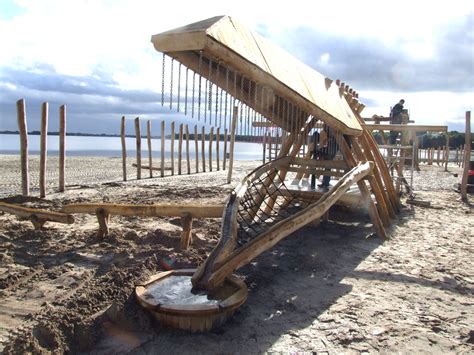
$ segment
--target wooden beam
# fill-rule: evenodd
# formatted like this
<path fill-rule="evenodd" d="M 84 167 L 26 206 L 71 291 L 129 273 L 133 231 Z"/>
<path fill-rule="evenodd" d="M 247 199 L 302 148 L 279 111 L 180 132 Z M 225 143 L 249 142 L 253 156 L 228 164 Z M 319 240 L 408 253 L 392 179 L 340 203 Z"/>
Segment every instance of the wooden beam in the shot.
<path fill-rule="evenodd" d="M 416 125 L 394 124 L 364 124 L 363 128 L 371 131 L 378 130 L 378 131 L 385 130 L 401 132 L 447 132 L 447 126 L 423 125 Z"/>
<path fill-rule="evenodd" d="M 78 204 L 70 204 L 63 206 L 63 212 L 72 213 L 85 213 L 94 214 L 99 207 L 106 210 L 108 214 L 114 215 L 133 216 L 163 217 L 168 216 L 173 217 L 180 216 L 185 213 L 189 213 L 194 218 L 218 218 L 222 217 L 223 210 L 224 206 L 222 205 L 180 204 L 165 204 L 143 205 L 122 204 L 102 203 L 80 203 Z"/>
<path fill-rule="evenodd" d="M 72 215 L 59 212 L 48 211 L 42 209 L 28 208 L 16 205 L 3 202 L 0 202 L 0 211 L 15 215 L 20 217 L 30 219 L 36 229 L 42 229 L 45 222 L 49 221 L 66 224 L 70 224 L 74 223 L 74 218 Z"/>

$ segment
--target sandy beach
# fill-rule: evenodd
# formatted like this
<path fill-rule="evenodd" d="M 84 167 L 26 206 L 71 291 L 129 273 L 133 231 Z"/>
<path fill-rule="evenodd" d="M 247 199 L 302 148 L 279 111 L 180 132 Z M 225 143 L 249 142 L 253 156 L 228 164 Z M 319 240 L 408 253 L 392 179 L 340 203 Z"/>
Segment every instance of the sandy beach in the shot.
<path fill-rule="evenodd" d="M 210 333 L 193 334 L 163 327 L 138 306 L 133 295 L 134 285 L 162 269 L 160 261 L 164 258 L 172 260 L 174 268 L 193 268 L 203 261 L 215 245 L 220 235 L 220 219 L 200 219 L 193 222 L 193 241 L 190 249 L 181 251 L 179 247 L 181 227 L 179 218 L 111 217 L 110 235 L 99 243 L 96 238 L 97 220 L 93 215 L 75 214 L 75 224 L 67 225 L 47 222 L 44 230 L 35 231 L 30 222 L 0 211 L 0 348 L 5 354 L 61 352 L 88 353 L 220 353 L 307 352 L 359 352 L 474 353 L 474 232 L 473 204 L 462 203 L 452 186 L 460 180 L 461 168 L 451 164 L 447 173 L 442 166 L 421 165 L 421 171 L 414 174 L 414 188 L 417 199 L 431 202 L 430 208 L 405 204 L 397 220 L 387 231 L 390 239 L 384 240 L 374 236 L 369 217 L 365 212 L 336 208 L 330 212 L 328 222 L 302 228 L 237 272 L 249 288 L 249 298 L 225 325 Z M 135 180 L 135 170 L 129 161 L 129 181 L 123 182 L 120 158 L 68 157 L 66 176 L 67 192 L 57 193 L 57 162 L 54 156 L 48 159 L 47 197 L 40 200 L 37 185 L 37 157 L 31 157 L 31 198 L 18 196 L 21 190 L 18 156 L 1 155 L 0 160 L 0 197 L 3 201 L 57 211 L 65 204 L 93 201 L 148 204 L 164 202 L 195 203 L 224 203 L 229 193 L 242 177 L 262 162 L 236 161 L 232 184 L 226 184 L 227 170 L 161 178 Z"/>

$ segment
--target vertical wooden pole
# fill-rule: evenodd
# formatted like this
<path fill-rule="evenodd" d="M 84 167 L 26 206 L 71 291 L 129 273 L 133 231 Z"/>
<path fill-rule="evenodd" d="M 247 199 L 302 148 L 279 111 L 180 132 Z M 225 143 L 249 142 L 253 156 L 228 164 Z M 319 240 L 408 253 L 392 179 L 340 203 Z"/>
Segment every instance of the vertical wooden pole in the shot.
<path fill-rule="evenodd" d="M 441 157 L 441 147 L 438 147 L 437 150 L 437 163 L 438 167 L 440 165 Z"/>
<path fill-rule="evenodd" d="M 122 163 L 123 177 L 123 181 L 127 181 L 127 172 L 126 161 L 127 157 L 126 148 L 125 126 L 125 116 L 122 116 L 121 123 L 121 136 L 122 156 Z"/>
<path fill-rule="evenodd" d="M 20 138 L 20 153 L 21 167 L 22 189 L 22 193 L 25 197 L 29 195 L 29 181 L 28 158 L 28 136 L 26 116 L 25 99 L 21 99 L 17 101 L 17 116 Z"/>
<path fill-rule="evenodd" d="M 236 127 L 238 116 L 238 107 L 234 105 L 231 127 L 231 134 L 230 149 L 229 170 L 228 169 L 227 183 L 231 183 L 232 179 L 233 164 L 234 156 L 235 135 Z"/>
<path fill-rule="evenodd" d="M 225 128 L 224 133 L 224 144 L 223 161 L 223 170 L 226 170 L 227 152 L 227 148 L 228 134 L 228 130 L 229 129 Z"/>
<path fill-rule="evenodd" d="M 195 150 L 195 173 L 198 173 L 199 171 L 199 149 L 198 132 L 197 125 L 195 125 L 194 128 L 194 132 Z"/>
<path fill-rule="evenodd" d="M 272 158 L 272 138 L 269 132 L 268 134 L 268 138 L 267 136 L 268 142 L 269 157 L 269 161 L 270 161 L 274 160 Z"/>
<path fill-rule="evenodd" d="M 190 174 L 191 172 L 190 164 L 189 141 L 189 128 L 187 123 L 185 127 L 186 139 L 186 151 L 187 169 L 187 174 Z"/>
<path fill-rule="evenodd" d="M 183 133 L 183 124 L 180 124 L 179 129 L 179 135 L 178 154 L 178 175 L 181 175 L 182 173 L 182 151 Z"/>
<path fill-rule="evenodd" d="M 467 201 L 467 192 L 468 174 L 470 166 L 470 160 L 472 145 L 471 131 L 470 126 L 471 116 L 471 112 L 467 110 L 466 115 L 465 141 L 464 157 L 463 161 L 464 167 L 462 179 L 461 184 L 461 197 L 463 201 Z"/>
<path fill-rule="evenodd" d="M 449 142 L 449 136 L 447 132 L 445 136 L 446 138 L 446 150 L 445 163 L 445 167 L 444 171 L 447 172 L 448 170 L 448 166 L 450 153 Z"/>
<path fill-rule="evenodd" d="M 171 175 L 174 175 L 174 156 L 175 130 L 175 121 L 171 122 Z"/>
<path fill-rule="evenodd" d="M 216 157 L 217 171 L 221 170 L 220 169 L 220 146 L 219 148 L 220 140 L 220 127 L 217 127 L 216 134 Z"/>
<path fill-rule="evenodd" d="M 140 124 L 139 117 L 136 117 L 135 122 L 136 145 L 136 151 L 137 171 L 137 179 L 141 179 L 141 139 Z"/>
<path fill-rule="evenodd" d="M 161 151 L 160 172 L 160 176 L 163 177 L 164 177 L 165 167 L 165 138 L 166 140 L 165 131 L 165 122 L 163 119 L 161 122 Z"/>
<path fill-rule="evenodd" d="M 66 105 L 61 105 L 59 111 L 60 109 L 59 126 L 59 191 L 64 193 L 65 189 L 65 179 L 66 151 L 66 130 L 67 114 Z"/>
<path fill-rule="evenodd" d="M 147 122 L 147 142 L 148 150 L 149 170 L 149 177 L 152 178 L 153 178 L 152 154 L 151 135 L 151 122 L 149 119 Z"/>
<path fill-rule="evenodd" d="M 44 102 L 42 105 L 41 131 L 40 157 L 40 168 L 39 177 L 40 193 L 40 197 L 43 198 L 46 196 L 45 179 L 46 172 L 47 152 L 47 142 L 48 120 L 48 103 Z"/>
<path fill-rule="evenodd" d="M 209 171 L 212 172 L 212 151 L 213 137 L 214 127 L 212 127 L 210 128 L 209 139 L 209 152 L 208 150 L 209 157 L 208 155 L 209 163 Z"/>
<path fill-rule="evenodd" d="M 201 140 L 201 152 L 202 164 L 202 168 L 203 172 L 206 172 L 205 152 L 205 128 L 203 125 L 202 129 Z"/>

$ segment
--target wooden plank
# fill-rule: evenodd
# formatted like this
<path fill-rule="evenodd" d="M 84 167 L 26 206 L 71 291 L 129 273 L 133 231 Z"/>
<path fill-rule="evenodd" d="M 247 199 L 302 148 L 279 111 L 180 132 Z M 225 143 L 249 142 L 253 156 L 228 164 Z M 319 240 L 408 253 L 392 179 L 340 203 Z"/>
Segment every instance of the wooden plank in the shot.
<path fill-rule="evenodd" d="M 121 123 L 121 138 L 122 158 L 122 163 L 123 181 L 127 181 L 127 168 L 126 163 L 127 157 L 126 146 L 125 127 L 126 127 L 125 116 L 122 116 Z"/>
<path fill-rule="evenodd" d="M 376 130 L 380 131 L 385 130 L 401 132 L 447 132 L 447 126 L 427 125 L 416 125 L 394 124 L 367 124 L 362 126 L 364 127 L 362 128 L 372 131 Z"/>
<path fill-rule="evenodd" d="M 187 174 L 191 174 L 190 161 L 190 154 L 189 129 L 188 124 L 186 124 L 185 128 L 186 146 L 186 152 L 187 170 Z"/>
<path fill-rule="evenodd" d="M 174 154 L 175 136 L 175 123 L 173 120 L 171 123 L 171 175 L 173 176 L 175 172 L 174 161 Z"/>
<path fill-rule="evenodd" d="M 217 127 L 216 132 L 216 159 L 217 171 L 221 170 L 220 169 L 220 127 Z"/>
<path fill-rule="evenodd" d="M 212 151 L 213 137 L 214 127 L 212 127 L 210 128 L 209 139 L 208 158 L 209 160 L 209 171 L 212 172 L 212 157 Z"/>
<path fill-rule="evenodd" d="M 40 168 L 39 177 L 40 197 L 43 198 L 46 196 L 46 187 L 45 189 L 46 181 L 46 175 L 47 153 L 47 143 L 48 121 L 48 103 L 44 102 L 42 105 L 41 126 L 41 132 L 40 155 Z"/>
<path fill-rule="evenodd" d="M 148 151 L 149 169 L 149 177 L 152 178 L 153 178 L 153 172 L 152 153 L 151 134 L 151 122 L 149 119 L 147 122 L 147 143 Z"/>
<path fill-rule="evenodd" d="M 463 173 L 461 183 L 461 197 L 463 201 L 467 201 L 467 188 L 468 176 L 470 165 L 471 148 L 472 143 L 471 130 L 470 126 L 471 122 L 471 111 L 466 111 L 465 118 L 466 125 L 465 128 L 465 145 L 463 163 L 464 165 L 463 169 Z"/>
<path fill-rule="evenodd" d="M 142 205 L 123 204 L 103 203 L 80 203 L 76 204 L 70 204 L 63 206 L 63 212 L 70 213 L 82 213 L 95 214 L 98 208 L 102 208 L 112 215 L 133 216 L 164 217 L 173 217 L 180 216 L 183 214 L 188 213 L 194 218 L 218 218 L 222 217 L 224 206 L 222 205 L 182 204 L 164 204 Z"/>
<path fill-rule="evenodd" d="M 197 125 L 195 125 L 194 128 L 194 133 L 195 151 L 195 173 L 199 173 L 199 147 L 198 132 Z"/>
<path fill-rule="evenodd" d="M 179 128 L 179 132 L 178 151 L 178 175 L 181 175 L 182 173 L 182 152 L 183 134 L 183 124 L 180 124 Z"/>
<path fill-rule="evenodd" d="M 22 218 L 26 218 L 30 219 L 36 229 L 41 229 L 46 221 L 51 221 L 59 223 L 70 224 L 74 223 L 74 217 L 69 214 L 44 210 L 43 209 L 29 208 L 3 202 L 0 202 L 0 211 L 7 212 L 5 213 L 13 214 Z"/>
<path fill-rule="evenodd" d="M 67 114 L 66 105 L 61 105 L 59 109 L 59 191 L 64 193 L 65 189 L 65 178 L 66 156 L 66 134 Z"/>
<path fill-rule="evenodd" d="M 230 184 L 232 180 L 233 166 L 234 155 L 235 135 L 237 122 L 239 111 L 237 106 L 234 106 L 233 111 L 231 127 L 231 132 L 230 149 L 229 168 L 227 178 L 227 183 Z"/>
<path fill-rule="evenodd" d="M 25 99 L 21 99 L 16 102 L 17 108 L 17 117 L 20 139 L 20 150 L 21 172 L 21 176 L 22 192 L 23 196 L 29 196 L 29 180 L 28 157 L 28 136 L 26 116 Z"/>
<path fill-rule="evenodd" d="M 135 126 L 136 146 L 136 154 L 137 174 L 137 179 L 141 179 L 141 141 L 140 122 L 139 117 L 135 117 Z"/>

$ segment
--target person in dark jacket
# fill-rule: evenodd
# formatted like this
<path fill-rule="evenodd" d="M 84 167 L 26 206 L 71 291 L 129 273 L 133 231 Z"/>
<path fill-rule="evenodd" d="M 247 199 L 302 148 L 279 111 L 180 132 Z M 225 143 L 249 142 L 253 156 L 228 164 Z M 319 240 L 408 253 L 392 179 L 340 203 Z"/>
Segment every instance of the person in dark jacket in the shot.
<path fill-rule="evenodd" d="M 401 99 L 397 104 L 392 107 L 390 114 L 390 119 L 391 117 L 390 123 L 393 124 L 401 124 L 402 122 L 402 118 L 401 113 L 403 112 L 405 100 Z M 395 144 L 399 133 L 400 132 L 392 131 L 390 133 L 390 144 Z"/>

